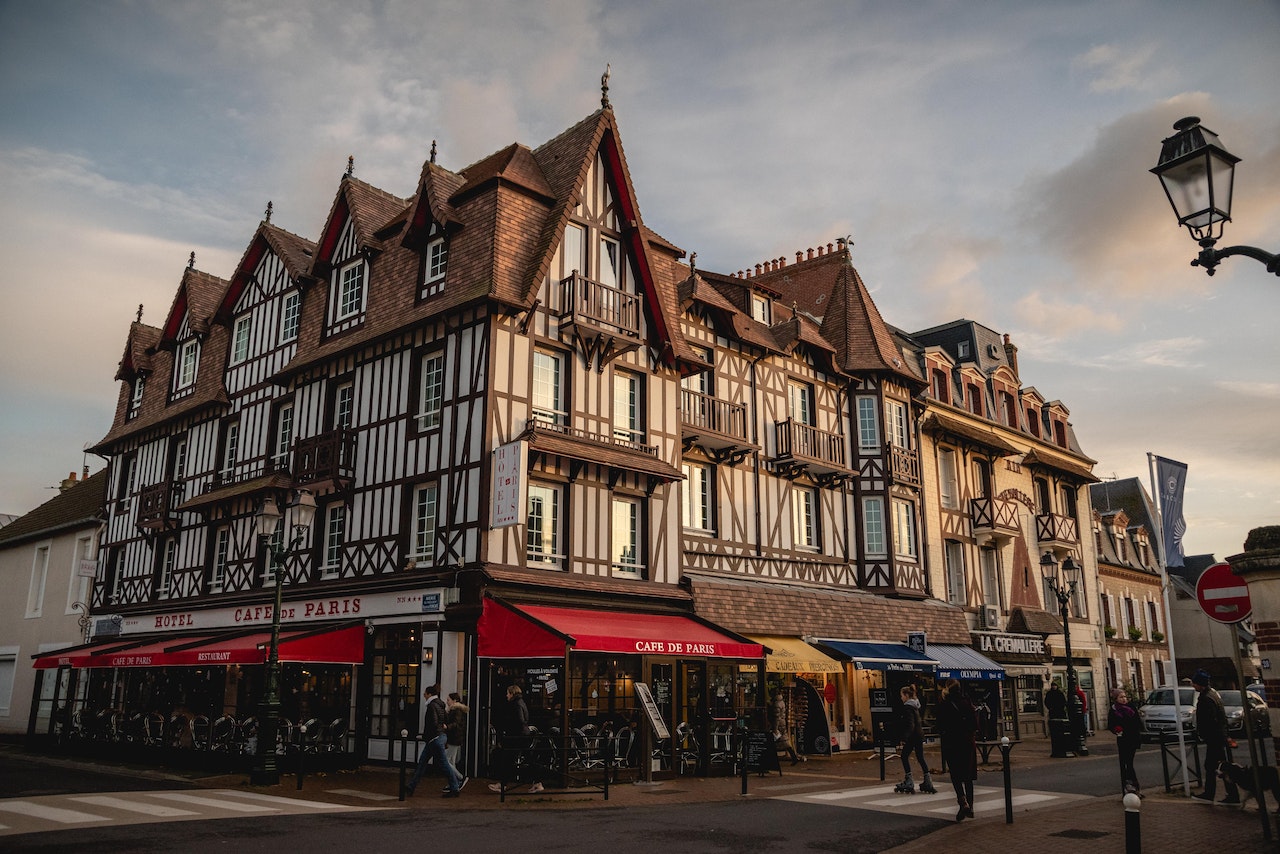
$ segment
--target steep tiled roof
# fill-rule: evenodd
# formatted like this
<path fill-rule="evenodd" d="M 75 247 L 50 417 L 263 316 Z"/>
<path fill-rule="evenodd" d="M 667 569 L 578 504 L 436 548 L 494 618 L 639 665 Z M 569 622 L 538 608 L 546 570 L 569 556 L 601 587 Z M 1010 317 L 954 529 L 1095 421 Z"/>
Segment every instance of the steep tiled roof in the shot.
<path fill-rule="evenodd" d="M 1018 453 L 1017 449 L 999 436 L 993 429 L 967 420 L 961 410 L 957 410 L 954 417 L 936 411 L 930 412 L 921 423 L 921 430 L 928 432 L 935 432 L 948 434 L 960 440 L 975 444 L 1003 455 L 1009 455 Z M 944 406 L 935 402 L 930 405 L 937 407 Z"/>
<path fill-rule="evenodd" d="M 1055 470 L 1089 483 L 1098 483 L 1098 478 L 1092 474 L 1090 468 L 1097 461 L 1084 457 L 1070 458 L 1038 448 L 1034 448 L 1025 454 L 1023 460 L 1024 465 L 1033 466 L 1037 465 Z"/>
<path fill-rule="evenodd" d="M 881 316 L 860 276 L 850 263 L 840 265 L 831 289 L 827 309 L 823 317 L 822 328 L 823 335 L 834 344 L 837 354 L 837 364 L 847 372 L 887 371 L 900 377 L 920 382 L 922 378 L 917 369 L 905 360 L 888 327 Z M 847 258 L 847 253 L 838 253 L 842 257 Z"/>
<path fill-rule="evenodd" d="M 936 600 L 917 601 L 893 599 L 855 590 L 837 590 L 786 583 L 745 580 L 726 576 L 686 573 L 685 578 L 693 592 L 698 615 L 733 631 L 790 636 L 821 636 L 859 640 L 879 640 L 905 642 L 908 631 L 925 630 L 931 643 L 967 645 L 971 642 L 967 622 L 961 609 Z"/>
<path fill-rule="evenodd" d="M 1063 633 L 1063 627 L 1058 617 L 1038 608 L 1032 608 L 1014 607 L 1008 628 L 1011 633 L 1023 633 L 1047 635 Z"/>
<path fill-rule="evenodd" d="M 140 373 L 151 373 L 153 369 L 152 358 L 154 349 L 160 339 L 161 332 L 159 328 L 135 321 L 130 327 L 124 352 L 114 379 L 119 380 L 131 380 Z"/>
<path fill-rule="evenodd" d="M 33 510 L 0 529 L 0 547 L 15 545 L 26 540 L 48 536 L 63 529 L 85 527 L 98 524 L 102 517 L 101 510 L 105 502 L 108 479 L 107 472 L 103 469 L 57 495 Z"/>

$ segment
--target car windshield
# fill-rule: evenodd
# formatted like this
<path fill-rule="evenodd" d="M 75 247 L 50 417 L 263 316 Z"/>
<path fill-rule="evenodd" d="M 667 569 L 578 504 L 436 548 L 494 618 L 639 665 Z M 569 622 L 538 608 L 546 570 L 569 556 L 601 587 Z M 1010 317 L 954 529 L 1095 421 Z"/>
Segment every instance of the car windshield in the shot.
<path fill-rule="evenodd" d="M 1166 705 L 1170 706 L 1174 705 L 1173 689 L 1165 688 L 1152 691 L 1147 701 L 1148 705 Z M 1179 702 L 1181 706 L 1188 707 L 1195 705 L 1195 694 L 1194 689 L 1184 688 L 1179 691 Z"/>
<path fill-rule="evenodd" d="M 1219 692 L 1224 706 L 1230 707 L 1235 706 L 1237 707 L 1242 705 L 1241 692 L 1237 690 L 1227 690 Z"/>

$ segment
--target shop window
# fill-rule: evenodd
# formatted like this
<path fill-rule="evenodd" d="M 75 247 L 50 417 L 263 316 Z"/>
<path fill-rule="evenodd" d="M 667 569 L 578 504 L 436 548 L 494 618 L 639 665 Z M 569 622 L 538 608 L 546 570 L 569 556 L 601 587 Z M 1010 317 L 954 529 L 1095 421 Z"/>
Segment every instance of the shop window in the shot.
<path fill-rule="evenodd" d="M 419 727 L 420 669 L 422 646 L 416 627 L 388 627 L 375 632 L 372 662 L 372 679 L 370 729 L 370 737 L 398 739 L 402 730 L 407 730 L 410 737 L 416 737 Z"/>

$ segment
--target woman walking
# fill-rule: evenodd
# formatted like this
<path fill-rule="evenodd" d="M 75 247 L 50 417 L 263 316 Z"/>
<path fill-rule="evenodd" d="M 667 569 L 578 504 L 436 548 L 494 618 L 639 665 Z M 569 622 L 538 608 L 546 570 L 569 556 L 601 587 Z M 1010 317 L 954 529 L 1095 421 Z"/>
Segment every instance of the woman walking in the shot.
<path fill-rule="evenodd" d="M 1142 739 L 1142 725 L 1137 713 L 1129 702 L 1127 692 L 1121 688 L 1116 688 L 1111 692 L 1112 702 L 1108 715 L 1107 728 L 1117 736 L 1122 792 L 1139 792 L 1139 786 L 1134 765 L 1134 759 Z"/>
<path fill-rule="evenodd" d="M 973 818 L 974 781 L 977 775 L 976 738 L 977 726 L 976 713 L 957 680 L 951 679 L 946 684 L 944 696 L 936 707 L 936 725 L 941 741 L 941 753 L 950 775 L 958 806 L 956 821 L 961 821 L 966 817 Z"/>

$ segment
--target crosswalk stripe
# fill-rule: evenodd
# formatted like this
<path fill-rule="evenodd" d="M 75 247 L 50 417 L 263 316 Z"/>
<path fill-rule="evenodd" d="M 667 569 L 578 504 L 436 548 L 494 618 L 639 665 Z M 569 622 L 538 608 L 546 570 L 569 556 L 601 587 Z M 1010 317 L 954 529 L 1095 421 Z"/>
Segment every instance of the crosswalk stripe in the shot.
<path fill-rule="evenodd" d="M 70 799 L 74 801 L 131 812 L 158 817 L 173 817 L 199 815 L 198 813 L 187 810 L 155 804 L 104 795 L 94 795 L 90 796 L 77 796 Z"/>
<path fill-rule="evenodd" d="M 109 821 L 106 817 L 77 811 L 47 806 L 19 800 L 0 801 L 0 809 L 17 814 L 64 824 L 85 823 L 90 822 Z"/>
<path fill-rule="evenodd" d="M 317 809 L 332 809 L 347 810 L 352 809 L 344 805 L 283 797 L 254 792 L 231 790 L 216 790 L 215 794 L 262 801 L 287 807 L 307 807 Z"/>
<path fill-rule="evenodd" d="M 194 805 L 241 812 L 274 812 L 274 808 L 270 807 L 224 800 L 174 792 L 164 792 L 160 793 L 152 793 L 150 796 Z"/>
<path fill-rule="evenodd" d="M 374 801 L 387 801 L 398 800 L 398 796 L 352 789 L 338 789 L 334 790 L 325 790 L 329 794 L 333 794 L 364 799 Z"/>

